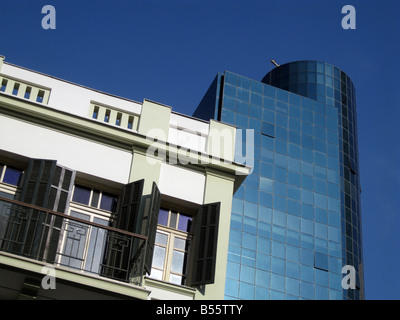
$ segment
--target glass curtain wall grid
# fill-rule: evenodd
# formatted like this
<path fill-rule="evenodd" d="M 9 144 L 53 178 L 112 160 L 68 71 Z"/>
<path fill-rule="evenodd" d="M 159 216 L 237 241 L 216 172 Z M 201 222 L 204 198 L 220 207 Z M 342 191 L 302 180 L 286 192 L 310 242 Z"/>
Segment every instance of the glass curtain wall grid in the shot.
<path fill-rule="evenodd" d="M 236 193 L 233 200 L 225 295 L 226 299 L 358 299 L 363 296 L 361 228 L 355 99 L 354 87 L 350 79 L 341 71 L 328 63 L 306 62 L 294 62 L 276 69 L 264 77 L 263 83 L 229 72 L 219 73 L 193 116 L 203 117 L 208 116 L 233 125 L 242 130 L 254 129 L 254 169 Z M 341 268 L 347 264 L 355 266 L 358 276 L 356 290 L 343 290 L 341 285 L 342 277 Z M 241 156 L 246 147 L 245 135 L 238 134 L 237 139 L 242 139 L 242 150 L 235 150 Z"/>

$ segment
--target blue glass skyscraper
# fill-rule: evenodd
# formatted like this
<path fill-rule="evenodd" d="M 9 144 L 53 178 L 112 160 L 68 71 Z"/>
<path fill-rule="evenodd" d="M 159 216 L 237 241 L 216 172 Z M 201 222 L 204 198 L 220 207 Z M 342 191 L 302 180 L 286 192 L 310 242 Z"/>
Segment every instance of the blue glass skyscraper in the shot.
<path fill-rule="evenodd" d="M 215 119 L 234 125 L 241 130 L 254 129 L 254 141 L 246 141 L 246 135 L 240 135 L 243 150 L 246 143 L 254 143 L 254 170 L 236 193 L 233 200 L 228 261 L 225 294 L 226 299 L 362 299 L 364 295 L 360 196 L 355 91 L 352 81 L 345 73 L 331 64 L 314 61 L 300 61 L 282 65 L 272 70 L 260 82 L 226 71 L 217 75 L 195 112 L 194 116 L 205 119 Z M 342 286 L 342 267 L 348 265 L 355 268 L 355 290 Z M 242 155 L 242 150 L 236 150 L 238 155 Z"/>

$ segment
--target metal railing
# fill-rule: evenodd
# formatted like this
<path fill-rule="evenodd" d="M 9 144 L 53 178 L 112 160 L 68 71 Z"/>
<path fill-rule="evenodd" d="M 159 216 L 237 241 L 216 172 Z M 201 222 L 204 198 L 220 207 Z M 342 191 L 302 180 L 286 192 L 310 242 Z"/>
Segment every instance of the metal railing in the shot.
<path fill-rule="evenodd" d="M 144 266 L 144 250 L 147 237 L 108 226 L 95 223 L 18 201 L 0 197 L 0 251 L 6 252 L 32 259 L 122 281 L 141 285 Z"/>

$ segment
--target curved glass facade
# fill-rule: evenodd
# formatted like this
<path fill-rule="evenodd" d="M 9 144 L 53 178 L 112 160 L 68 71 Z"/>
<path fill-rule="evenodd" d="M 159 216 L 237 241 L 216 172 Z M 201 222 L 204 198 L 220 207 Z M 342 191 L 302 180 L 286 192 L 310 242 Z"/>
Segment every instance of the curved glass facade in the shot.
<path fill-rule="evenodd" d="M 355 88 L 350 78 L 342 71 L 331 64 L 315 61 L 299 61 L 286 64 L 274 69 L 264 77 L 263 82 L 289 91 L 335 107 L 338 111 L 339 138 L 340 182 L 342 244 L 343 265 L 350 265 L 355 267 L 357 276 L 357 287 L 362 290 L 344 290 L 344 298 L 355 299 L 363 298 L 363 264 L 362 241 L 361 212 L 361 191 L 359 171 L 356 102 Z"/>
<path fill-rule="evenodd" d="M 219 73 L 193 115 L 205 119 L 213 118 L 236 126 L 238 130 L 237 141 L 242 142 L 237 149 L 237 159 L 241 159 L 247 143 L 254 143 L 254 165 L 252 174 L 248 176 L 235 194 L 233 199 L 225 294 L 226 299 L 359 299 L 363 297 L 361 231 L 356 119 L 354 87 L 350 79 L 340 70 L 329 64 L 312 61 L 302 61 L 287 64 L 273 70 L 260 82 L 229 72 Z M 356 289 L 342 289 L 342 269 L 344 265 L 355 266 L 357 279 Z M 254 130 L 254 141 L 246 141 L 246 129 Z"/>

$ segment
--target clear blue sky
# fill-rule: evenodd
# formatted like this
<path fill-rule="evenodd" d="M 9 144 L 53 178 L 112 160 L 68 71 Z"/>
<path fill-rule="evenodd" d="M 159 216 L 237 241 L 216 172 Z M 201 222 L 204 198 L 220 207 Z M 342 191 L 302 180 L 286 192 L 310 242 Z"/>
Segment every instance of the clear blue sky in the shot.
<path fill-rule="evenodd" d="M 191 115 L 216 73 L 227 70 L 259 80 L 271 69 L 270 58 L 282 63 L 304 59 L 314 59 L 331 63 L 343 70 L 352 78 L 357 90 L 358 127 L 362 190 L 363 234 L 366 293 L 366 299 L 400 299 L 400 237 L 400 212 L 398 202 L 400 194 L 400 150 L 399 146 L 400 94 L 400 2 L 385 0 L 262 0 L 215 0 L 211 1 L 169 0 L 115 0 L 111 1 L 97 0 L 45 0 L 0 0 L 0 54 L 6 55 L 6 61 L 100 90 L 138 101 L 147 98 L 172 106 L 175 111 Z M 349 4 L 356 8 L 356 30 L 345 30 L 341 28 L 342 7 Z M 41 26 L 43 5 L 52 4 L 56 10 L 56 30 L 44 30 Z"/>

